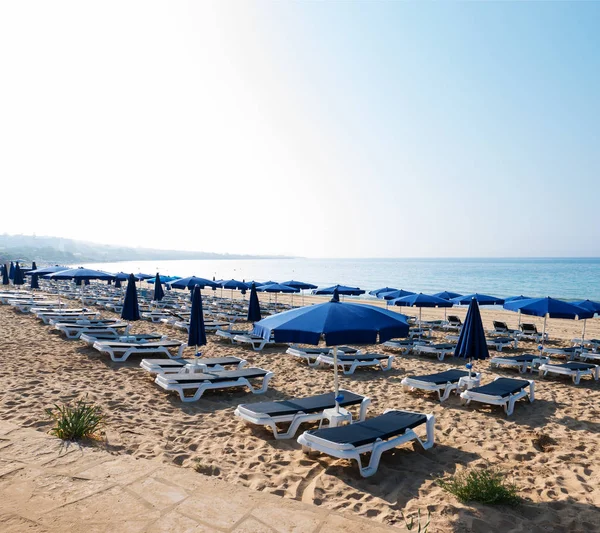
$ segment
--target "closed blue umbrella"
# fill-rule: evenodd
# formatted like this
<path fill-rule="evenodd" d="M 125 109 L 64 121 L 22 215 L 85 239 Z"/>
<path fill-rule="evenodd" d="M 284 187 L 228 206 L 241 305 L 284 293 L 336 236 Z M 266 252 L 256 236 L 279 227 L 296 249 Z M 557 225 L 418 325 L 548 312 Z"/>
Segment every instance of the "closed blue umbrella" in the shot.
<path fill-rule="evenodd" d="M 457 297 L 450 300 L 457 305 L 470 305 L 473 298 L 477 301 L 479 305 L 501 305 L 505 302 L 503 299 L 492 296 L 481 294 L 476 293 L 468 295 Z"/>
<path fill-rule="evenodd" d="M 248 312 L 247 319 L 250 322 L 257 322 L 261 320 L 261 314 L 260 305 L 255 284 L 252 283 L 250 292 Z"/>
<path fill-rule="evenodd" d="M 115 280 L 115 288 L 121 288 L 122 286 L 121 279 L 117 278 Z"/>
<path fill-rule="evenodd" d="M 337 346 L 344 344 L 372 344 L 407 335 L 409 328 L 404 316 L 378 307 L 367 305 L 346 304 L 335 300 L 339 295 L 335 290 L 332 301 L 320 304 L 294 309 L 268 317 L 255 324 L 252 332 L 268 340 L 272 334 L 277 343 L 303 343 L 317 346 L 322 337 L 327 346 L 333 346 L 334 366 L 334 385 L 336 400 L 336 407 L 339 411 L 339 392 L 337 354 Z"/>
<path fill-rule="evenodd" d="M 13 284 L 16 285 L 23 285 L 24 283 L 24 276 L 22 271 L 18 262 L 16 262 L 14 269 L 14 273 Z"/>
<path fill-rule="evenodd" d="M 361 289 L 357 287 L 351 287 L 340 285 L 334 285 L 326 288 L 314 290 L 312 294 L 319 295 L 333 295 L 336 291 L 338 295 L 350 295 L 354 296 L 363 294 L 367 291 Z"/>
<path fill-rule="evenodd" d="M 560 300 L 549 297 L 544 298 L 534 298 L 509 302 L 504 305 L 506 309 L 519 312 L 526 315 L 544 317 L 543 331 L 542 336 L 542 349 L 545 341 L 547 318 L 574 319 L 583 319 L 592 318 L 594 313 L 582 307 Z"/>
<path fill-rule="evenodd" d="M 159 274 L 158 272 L 156 275 L 154 286 L 154 291 L 153 300 L 155 301 L 159 301 L 163 299 L 164 297 L 164 290 L 163 290 Z"/>
<path fill-rule="evenodd" d="M 13 262 L 11 260 L 9 270 L 9 279 L 12 280 L 14 279 L 14 274 L 15 266 Z"/>
<path fill-rule="evenodd" d="M 187 346 L 195 346 L 197 348 L 206 344 L 207 342 L 203 314 L 201 292 L 200 286 L 194 286 L 192 294 L 192 305 L 191 309 L 189 330 Z M 200 355 L 198 352 L 196 355 Z"/>
<path fill-rule="evenodd" d="M 33 289 L 39 289 L 39 283 L 38 278 L 39 278 L 38 274 L 33 274 L 30 279 L 30 288 Z"/>
<path fill-rule="evenodd" d="M 489 358 L 489 353 L 484 328 L 482 322 L 478 303 L 476 298 L 472 298 L 467 313 L 454 354 L 455 357 L 470 360 L 467 366 L 470 375 L 472 365 L 471 360 L 481 360 Z"/>
<path fill-rule="evenodd" d="M 2 281 L 2 285 L 9 285 L 9 279 L 7 267 L 4 263 L 1 267 Z"/>
<path fill-rule="evenodd" d="M 124 320 L 131 321 L 136 321 L 140 319 L 140 314 L 137 296 L 136 281 L 134 276 L 132 273 L 128 280 L 121 316 Z"/>
<path fill-rule="evenodd" d="M 37 266 L 35 261 L 33 261 L 32 264 L 30 271 L 32 271 L 37 270 Z"/>

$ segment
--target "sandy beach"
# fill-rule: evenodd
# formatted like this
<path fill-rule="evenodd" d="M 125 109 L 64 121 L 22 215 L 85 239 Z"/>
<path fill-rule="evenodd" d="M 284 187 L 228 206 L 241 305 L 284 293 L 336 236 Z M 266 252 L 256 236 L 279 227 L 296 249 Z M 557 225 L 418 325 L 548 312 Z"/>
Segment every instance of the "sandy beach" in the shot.
<path fill-rule="evenodd" d="M 332 390 L 333 370 L 314 369 L 285 354 L 286 345 L 256 352 L 210 335 L 202 353 L 207 356 L 235 355 L 275 373 L 266 395 L 252 395 L 243 390 L 207 392 L 199 402 L 184 405 L 176 395 L 169 395 L 155 385 L 151 376 L 139 368 L 140 358 L 133 357 L 125 363 L 111 363 L 109 358 L 77 341 L 68 341 L 29 314 L 22 314 L 5 305 L 0 306 L 0 415 L 3 420 L 24 427 L 48 431 L 51 425 L 45 410 L 57 403 L 84 398 L 101 406 L 107 417 L 105 446 L 111 453 L 161 459 L 166 463 L 199 470 L 227 482 L 359 516 L 403 528 L 402 515 L 431 512 L 430 531 L 517 532 L 554 531 L 586 532 L 598 530 L 600 521 L 600 450 L 598 443 L 600 404 L 600 384 L 585 378 L 576 386 L 566 377 L 533 378 L 536 382 L 536 402 L 519 401 L 512 416 L 507 418 L 501 408 L 480 405 L 462 406 L 455 395 L 441 406 L 436 396 L 403 390 L 399 382 L 404 376 L 464 367 L 464 361 L 450 358 L 441 362 L 427 356 L 397 355 L 392 371 L 358 370 L 354 375 L 341 377 L 341 387 L 372 398 L 368 416 L 378 415 L 389 407 L 435 414 L 436 445 L 428 451 L 409 445 L 385 453 L 376 476 L 363 479 L 354 464 L 326 456 L 305 456 L 296 440 L 275 440 L 267 429 L 247 427 L 232 414 L 238 404 L 310 395 Z M 514 508 L 462 504 L 435 484 L 438 477 L 486 464 L 501 467 L 519 487 L 524 503 Z M 580 337 L 582 322 L 549 319 L 547 330 L 554 345 L 567 347 L 573 337 Z M 484 328 L 491 329 L 494 318 L 516 328 L 518 315 L 501 309 L 482 309 Z M 165 325 L 141 321 L 132 325 L 132 332 L 159 332 L 185 341 L 185 333 Z M 496 376 L 523 377 L 515 371 L 490 370 L 488 362 L 480 361 L 476 365 L 484 384 Z M 586 338 L 600 338 L 600 320 L 588 320 Z M 423 310 L 423 320 L 443 318 L 443 309 Z M 536 342 L 521 342 L 516 353 L 535 352 Z M 544 435 L 553 438 L 553 444 L 541 447 L 537 440 Z M 467 308 L 452 308 L 449 313 L 464 318 Z M 542 320 L 527 316 L 527 321 L 536 323 L 541 331 Z M 369 346 L 367 350 L 392 352 L 380 346 Z M 306 303 L 321 300 L 306 298 Z"/>

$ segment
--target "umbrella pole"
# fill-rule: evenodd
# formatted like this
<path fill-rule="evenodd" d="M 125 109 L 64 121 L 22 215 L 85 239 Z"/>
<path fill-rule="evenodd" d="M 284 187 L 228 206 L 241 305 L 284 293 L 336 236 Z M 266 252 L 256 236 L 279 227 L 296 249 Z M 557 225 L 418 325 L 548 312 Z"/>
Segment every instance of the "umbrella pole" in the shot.
<path fill-rule="evenodd" d="M 582 333 L 581 342 L 581 347 L 583 348 L 585 338 L 586 324 L 586 319 L 584 319 L 583 329 Z"/>
<path fill-rule="evenodd" d="M 334 369 L 334 388 L 335 404 L 336 414 L 339 414 L 339 408 L 340 408 L 338 399 L 339 393 L 339 387 L 338 364 L 338 349 L 337 345 L 333 347 Z"/>
<path fill-rule="evenodd" d="M 543 348 L 545 343 L 546 333 L 547 313 L 544 317 L 543 331 L 542 336 L 542 350 Z"/>

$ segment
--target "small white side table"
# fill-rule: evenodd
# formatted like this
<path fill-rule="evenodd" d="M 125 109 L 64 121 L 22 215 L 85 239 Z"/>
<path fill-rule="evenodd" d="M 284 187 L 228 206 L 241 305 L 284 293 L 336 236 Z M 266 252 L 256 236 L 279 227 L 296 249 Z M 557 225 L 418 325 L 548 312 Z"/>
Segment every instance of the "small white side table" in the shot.
<path fill-rule="evenodd" d="M 319 427 L 320 427 L 325 419 L 329 421 L 329 427 L 337 427 L 343 423 L 343 422 L 347 422 L 351 423 L 352 419 L 352 414 L 348 411 L 340 407 L 337 413 L 335 407 L 333 408 L 324 410 L 323 415 L 324 415 L 320 422 Z"/>
<path fill-rule="evenodd" d="M 466 376 L 460 378 L 458 384 L 458 388 L 460 391 L 467 390 L 480 386 L 480 376 L 474 375 L 470 377 Z"/>

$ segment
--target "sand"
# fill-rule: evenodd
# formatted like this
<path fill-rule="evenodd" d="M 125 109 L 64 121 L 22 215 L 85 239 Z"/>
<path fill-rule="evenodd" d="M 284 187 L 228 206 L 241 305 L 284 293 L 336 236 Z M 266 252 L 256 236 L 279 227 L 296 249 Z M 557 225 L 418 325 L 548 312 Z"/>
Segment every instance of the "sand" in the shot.
<path fill-rule="evenodd" d="M 209 392 L 196 404 L 182 404 L 177 396 L 165 394 L 139 366 L 139 357 L 117 364 L 78 341 L 68 341 L 31 316 L 0 305 L 0 418 L 18 425 L 46 431 L 51 427 L 45 409 L 83 397 L 100 405 L 107 416 L 105 446 L 111 453 L 163 459 L 166 463 L 199 468 L 203 472 L 235 484 L 403 527 L 402 515 L 431 512 L 431 531 L 592 531 L 600 529 L 600 448 L 597 441 L 600 428 L 600 384 L 584 378 L 579 386 L 564 377 L 536 379 L 536 402 L 519 402 L 509 419 L 498 406 L 461 406 L 457 396 L 440 405 L 435 396 L 403 390 L 399 383 L 405 375 L 462 367 L 465 361 L 439 361 L 424 356 L 398 356 L 391 371 L 359 370 L 352 376 L 341 376 L 342 387 L 373 398 L 368 415 L 377 415 L 390 407 L 436 414 L 436 445 L 429 451 L 410 445 L 385 453 L 376 476 L 363 479 L 354 464 L 323 455 L 306 457 L 295 440 L 277 441 L 267 429 L 247 427 L 232 414 L 239 403 L 281 399 L 330 391 L 333 385 L 333 371 L 313 369 L 285 354 L 285 345 L 256 352 L 209 336 L 209 344 L 202 350 L 206 356 L 237 355 L 254 365 L 276 372 L 266 395 L 252 395 L 242 390 Z M 524 503 L 516 508 L 462 504 L 434 483 L 437 477 L 488 464 L 501 467 L 520 488 Z M 548 332 L 558 347 L 581 334 L 581 321 L 548 320 Z M 185 341 L 185 334 L 170 327 L 142 321 L 132 325 L 133 332 L 161 332 Z M 487 309 L 481 312 L 486 330 L 496 318 L 517 326 L 517 314 Z M 485 383 L 496 376 L 521 377 L 516 371 L 490 371 L 487 362 L 476 363 Z M 590 320 L 586 336 L 600 338 L 600 320 Z M 423 311 L 423 319 L 443 318 L 443 309 Z M 536 443 L 542 434 L 554 438 L 554 444 L 542 448 Z M 536 343 L 523 341 L 518 352 L 534 351 Z M 465 318 L 466 308 L 453 308 L 451 313 Z M 529 317 L 527 321 L 541 325 L 541 320 Z M 373 345 L 371 351 L 384 349 Z"/>

